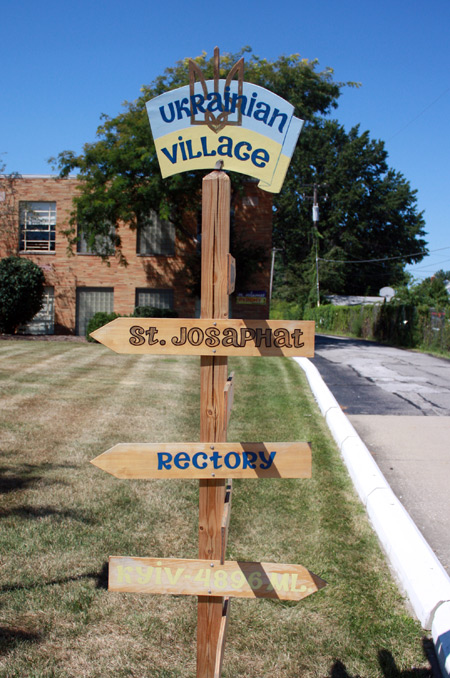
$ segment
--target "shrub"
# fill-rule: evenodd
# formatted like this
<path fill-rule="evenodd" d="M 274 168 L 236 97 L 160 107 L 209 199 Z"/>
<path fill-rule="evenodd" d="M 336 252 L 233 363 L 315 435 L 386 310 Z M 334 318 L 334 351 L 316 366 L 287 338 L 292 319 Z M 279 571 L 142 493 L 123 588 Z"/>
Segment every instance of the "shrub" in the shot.
<path fill-rule="evenodd" d="M 299 303 L 295 302 L 291 302 L 284 300 L 276 299 L 272 298 L 271 302 L 270 311 L 270 319 L 279 319 L 294 320 L 302 318 L 302 309 Z"/>
<path fill-rule="evenodd" d="M 90 336 L 91 333 L 115 319 L 119 317 L 151 317 L 157 318 L 170 317 L 178 317 L 178 313 L 170 309 L 160 309 L 155 307 L 145 306 L 137 306 L 134 310 L 131 316 L 127 316 L 123 314 L 118 314 L 114 312 L 109 313 L 105 312 L 99 312 L 95 313 L 88 323 L 86 330 L 86 337 L 88 341 L 93 342 L 97 341 Z"/>
<path fill-rule="evenodd" d="M 115 319 L 120 315 L 114 312 L 109 313 L 105 312 L 96 312 L 89 321 L 86 328 L 86 337 L 89 342 L 99 343 L 90 336 L 91 333 Z"/>
<path fill-rule="evenodd" d="M 178 313 L 170 309 L 164 309 L 148 306 L 137 306 L 133 312 L 132 317 L 138 317 L 173 318 L 178 317 Z"/>
<path fill-rule="evenodd" d="M 19 325 L 25 324 L 31 320 L 42 307 L 45 281 L 44 273 L 38 265 L 27 259 L 16 256 L 10 256 L 0 261 L 0 331 L 9 334 L 14 333 Z"/>
<path fill-rule="evenodd" d="M 384 343 L 407 348 L 418 348 L 435 351 L 446 356 L 450 351 L 450 309 L 446 307 L 437 311 L 426 305 L 415 306 L 410 304 L 383 303 L 371 306 L 361 306 L 341 307 L 329 305 L 304 309 L 303 320 L 315 320 L 317 333 L 334 333 L 371 339 Z"/>

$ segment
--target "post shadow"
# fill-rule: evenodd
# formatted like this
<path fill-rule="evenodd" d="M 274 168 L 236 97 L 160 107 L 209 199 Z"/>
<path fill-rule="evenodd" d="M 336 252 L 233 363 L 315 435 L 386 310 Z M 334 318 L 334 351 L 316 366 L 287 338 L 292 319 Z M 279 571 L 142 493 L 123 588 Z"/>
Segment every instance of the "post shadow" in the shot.
<path fill-rule="evenodd" d="M 14 650 L 16 646 L 25 643 L 37 643 L 43 641 L 43 636 L 41 633 L 20 628 L 4 626 L 0 626 L 0 657 Z"/>
<path fill-rule="evenodd" d="M 18 591 L 30 591 L 37 588 L 46 586 L 61 585 L 71 582 L 75 582 L 90 579 L 95 581 L 95 588 L 107 590 L 108 588 L 108 580 L 109 564 L 106 560 L 99 571 L 93 571 L 89 572 L 62 578 L 44 581 L 39 581 L 28 584 L 5 584 L 0 587 L 0 593 L 6 593 Z"/>

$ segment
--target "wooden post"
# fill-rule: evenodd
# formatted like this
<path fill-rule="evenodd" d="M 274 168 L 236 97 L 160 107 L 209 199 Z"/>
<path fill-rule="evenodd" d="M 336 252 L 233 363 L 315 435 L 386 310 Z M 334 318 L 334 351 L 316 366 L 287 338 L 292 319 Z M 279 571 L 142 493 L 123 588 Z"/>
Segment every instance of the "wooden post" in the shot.
<path fill-rule="evenodd" d="M 213 171 L 203 179 L 202 206 L 202 258 L 201 281 L 201 318 L 228 318 L 228 266 L 230 218 L 230 179 L 223 171 Z M 226 442 L 227 415 L 225 405 L 225 387 L 228 376 L 227 357 L 201 357 L 200 431 L 200 442 Z M 222 529 L 222 517 L 225 500 L 226 480 L 200 480 L 199 499 L 199 559 L 217 560 L 221 559 Z M 197 678 L 214 678 L 222 624 L 224 599 L 220 597 L 210 597 L 200 596 L 198 600 L 197 659 Z"/>

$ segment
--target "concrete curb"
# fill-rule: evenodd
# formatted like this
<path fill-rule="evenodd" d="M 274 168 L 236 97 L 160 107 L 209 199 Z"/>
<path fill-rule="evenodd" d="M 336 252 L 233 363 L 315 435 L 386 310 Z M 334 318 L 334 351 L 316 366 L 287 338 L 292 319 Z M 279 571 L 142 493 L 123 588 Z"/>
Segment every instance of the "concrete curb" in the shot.
<path fill-rule="evenodd" d="M 430 547 L 406 511 L 392 491 L 369 451 L 343 412 L 315 366 L 306 358 L 293 358 L 304 371 L 313 394 L 342 455 L 359 496 L 365 507 L 376 532 L 423 628 L 431 631 L 443 677 L 450 678 L 450 578 Z"/>

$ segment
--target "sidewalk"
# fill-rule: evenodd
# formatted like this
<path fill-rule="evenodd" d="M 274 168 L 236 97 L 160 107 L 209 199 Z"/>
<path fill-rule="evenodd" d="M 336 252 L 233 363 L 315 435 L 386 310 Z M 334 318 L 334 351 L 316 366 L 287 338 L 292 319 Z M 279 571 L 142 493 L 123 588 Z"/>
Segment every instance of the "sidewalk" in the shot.
<path fill-rule="evenodd" d="M 449 489 L 450 473 L 450 417 L 399 416 L 371 415 L 348 415 L 348 418 L 368 448 L 395 495 L 400 500 L 446 570 L 450 575 L 450 493 Z"/>
<path fill-rule="evenodd" d="M 370 452 L 322 379 L 316 367 L 307 358 L 293 358 L 304 371 L 320 409 L 340 450 L 356 489 L 383 546 L 391 565 L 412 605 L 414 611 L 424 628 L 431 630 L 442 675 L 450 678 L 450 577 L 392 490 L 387 480 L 374 460 Z M 387 464 L 387 454 L 378 452 Z M 424 443 L 417 446 L 423 455 Z M 407 425 L 409 440 L 413 437 Z M 365 421 L 359 421 L 360 427 L 364 426 Z M 418 459 L 419 465 L 426 466 Z"/>

